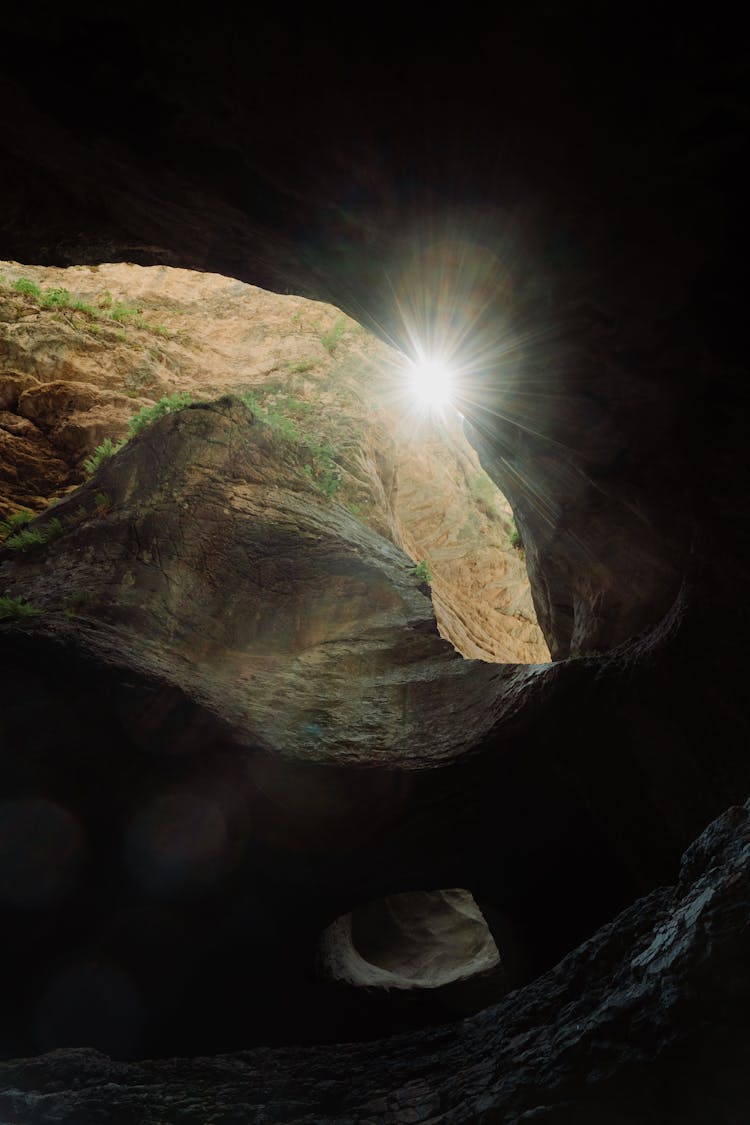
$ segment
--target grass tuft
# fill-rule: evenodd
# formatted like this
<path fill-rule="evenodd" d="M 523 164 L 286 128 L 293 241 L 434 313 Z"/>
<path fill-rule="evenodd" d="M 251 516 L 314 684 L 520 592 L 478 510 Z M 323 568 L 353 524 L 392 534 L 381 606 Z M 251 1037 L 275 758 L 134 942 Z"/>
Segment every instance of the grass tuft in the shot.
<path fill-rule="evenodd" d="M 326 350 L 332 355 L 346 329 L 346 322 L 344 317 L 339 317 L 329 331 L 321 336 L 321 341 Z"/>
<path fill-rule="evenodd" d="M 41 288 L 34 282 L 27 278 L 18 278 L 12 285 L 12 289 L 17 292 L 23 294 L 31 295 L 37 298 L 41 298 Z"/>
<path fill-rule="evenodd" d="M 66 308 L 71 306 L 71 296 L 67 288 L 51 288 L 45 291 L 40 298 L 40 304 L 45 308 Z"/>

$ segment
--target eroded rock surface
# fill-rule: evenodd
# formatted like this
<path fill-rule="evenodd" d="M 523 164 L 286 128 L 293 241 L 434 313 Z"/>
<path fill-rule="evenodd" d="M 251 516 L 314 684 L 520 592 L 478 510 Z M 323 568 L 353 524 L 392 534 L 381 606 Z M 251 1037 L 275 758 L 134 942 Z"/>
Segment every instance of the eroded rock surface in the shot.
<path fill-rule="evenodd" d="M 621 644 L 605 658 L 578 658 L 508 684 L 520 706 L 502 734 L 465 760 L 432 772 L 301 770 L 255 756 L 248 788 L 247 761 L 209 716 L 179 694 L 23 629 L 0 629 L 5 702 L 0 719 L 13 838 L 42 870 L 50 853 L 68 878 L 35 881 L 50 894 L 80 888 L 67 914 L 28 912 L 28 902 L 4 926 L 6 1035 L 16 1034 L 17 995 L 38 979 L 33 1004 L 48 998 L 50 981 L 29 969 L 41 945 L 76 1009 L 101 1018 L 102 984 L 122 1029 L 133 1028 L 133 994 L 110 967 L 151 963 L 151 997 L 189 981 L 184 1011 L 161 1025 L 161 1043 L 184 1055 L 183 1024 L 227 1031 L 243 995 L 269 1043 L 276 1013 L 302 1039 L 299 970 L 321 928 L 362 899 L 418 888 L 468 886 L 476 896 L 508 961 L 510 914 L 523 931 L 516 945 L 541 973 L 644 891 L 653 894 L 603 932 L 610 950 L 600 966 L 587 944 L 563 966 L 471 1024 L 375 1047 L 263 1050 L 240 1059 L 123 1066 L 90 1054 L 27 1060 L 5 1072 L 19 1093 L 5 1115 L 26 1120 L 36 1111 L 87 1120 L 124 1098 L 122 1118 L 139 1120 L 158 1079 L 161 1117 L 221 1118 L 427 1120 L 437 1115 L 587 1125 L 746 1122 L 746 885 L 731 847 L 713 853 L 701 892 L 670 900 L 677 856 L 715 814 L 746 797 L 748 581 L 746 310 L 747 65 L 744 36 L 729 18 L 698 22 L 602 7 L 579 18 L 570 7 L 515 5 L 472 20 L 426 21 L 420 8 L 368 23 L 366 51 L 313 8 L 290 15 L 285 8 L 172 15 L 121 8 L 41 20 L 36 9 L 15 6 L 3 26 L 1 256 L 56 265 L 131 260 L 205 270 L 331 302 L 403 348 L 409 339 L 401 312 L 440 310 L 460 332 L 477 329 L 481 355 L 465 411 L 487 467 L 511 495 L 534 578 L 536 605 L 555 658 Z M 218 856 L 243 852 L 241 824 L 253 826 L 253 861 L 224 893 L 186 903 L 163 896 L 187 875 L 166 845 L 189 841 L 187 870 L 210 886 Z M 152 888 L 140 898 L 121 872 L 133 821 L 127 868 Z M 507 1017 L 532 995 L 540 999 L 530 1022 Z M 33 882 L 17 873 L 11 885 L 22 901 Z M 262 1007 L 265 979 L 286 984 Z M 326 995 L 307 1034 L 331 1015 Z M 217 807 L 231 829 L 218 849 Z M 309 939 L 284 941 L 296 925 Z M 232 997 L 218 1013 L 210 996 Z"/>
<path fill-rule="evenodd" d="M 360 1045 L 338 1045 L 334 1054 L 314 1048 L 260 1050 L 203 1058 L 121 1064 L 91 1050 L 64 1050 L 0 1065 L 1 1105 L 6 1119 L 37 1125 L 48 1122 L 118 1122 L 130 1115 L 147 1125 L 163 1122 L 344 1122 L 403 1123 L 417 1121 L 563 1125 L 740 1125 L 750 1092 L 741 1060 L 749 1049 L 746 1015 L 750 953 L 747 919 L 750 908 L 750 811 L 734 806 L 708 829 L 684 855 L 679 882 L 642 898 L 538 981 L 509 995 L 500 1005 L 452 1027 Z"/>
<path fill-rule="evenodd" d="M 703 824 L 750 784 L 750 766 L 740 751 L 717 773 L 710 735 L 717 688 L 691 660 L 673 670 L 674 655 L 692 650 L 698 621 L 687 591 L 656 630 L 603 658 L 537 666 L 492 664 L 463 659 L 438 635 L 429 595 L 404 553 L 323 494 L 305 471 L 305 445 L 288 441 L 233 397 L 172 412 L 128 442 L 90 481 L 26 526 L 32 542 L 0 553 L 4 621 L 0 628 L 0 659 L 8 700 L 0 718 L 3 747 L 3 929 L 9 954 L 2 979 L 9 1050 L 91 1041 L 124 1055 L 163 1050 L 165 1041 L 192 1050 L 294 1037 L 339 1039 L 393 1024 L 391 1012 L 347 1009 L 348 998 L 328 994 L 313 970 L 319 935 L 334 919 L 372 900 L 394 894 L 460 885 L 472 893 L 492 930 L 509 988 L 542 973 L 616 911 L 670 876 L 680 853 Z M 691 706 L 690 742 L 664 719 L 687 699 Z M 238 988 L 254 998 L 250 1008 L 226 1006 Z M 28 887 L 46 888 L 38 903 L 27 902 Z M 600 736 L 604 722 L 614 724 L 604 747 Z M 731 715 L 731 683 L 721 705 Z M 655 732 L 660 755 L 645 750 Z M 397 1018 L 417 1021 L 417 1008 Z"/>
<path fill-rule="evenodd" d="M 409 558 L 342 507 L 320 494 L 304 472 L 306 449 L 283 439 L 238 400 L 224 399 L 173 414 L 125 446 L 92 480 L 29 527 L 43 531 L 52 524 L 61 530 L 45 548 L 6 550 L 2 570 L 3 589 L 37 607 L 48 630 L 104 660 L 115 660 L 180 689 L 234 728 L 238 743 L 314 761 L 372 765 L 390 762 L 414 766 L 460 755 L 480 740 L 496 718 L 492 707 L 481 704 L 491 683 L 515 672 L 464 660 L 438 636 L 428 588 L 415 576 Z M 428 729 L 422 720 L 429 707 L 435 724 Z"/>

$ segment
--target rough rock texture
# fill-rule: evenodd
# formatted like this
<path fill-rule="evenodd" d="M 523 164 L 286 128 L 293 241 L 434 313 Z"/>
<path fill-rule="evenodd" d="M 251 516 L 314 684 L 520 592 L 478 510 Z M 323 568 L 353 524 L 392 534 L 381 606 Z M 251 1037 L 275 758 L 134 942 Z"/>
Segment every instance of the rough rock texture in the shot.
<path fill-rule="evenodd" d="M 745 902 L 731 848 L 716 852 L 678 931 L 660 949 L 679 955 L 658 974 L 625 967 L 654 943 L 653 921 L 667 924 L 678 856 L 716 814 L 747 797 L 748 534 L 746 273 L 748 76 L 744 34 L 728 12 L 704 21 L 649 9 L 511 5 L 471 19 L 427 20 L 421 7 L 372 13 L 364 35 L 310 7 L 172 13 L 120 7 L 52 14 L 16 5 L 3 18 L 1 257 L 56 266 L 126 260 L 199 269 L 330 302 L 411 355 L 415 340 L 458 338 L 467 369 L 462 409 L 484 461 L 518 512 L 538 614 L 556 658 L 617 647 L 513 677 L 504 721 L 476 751 L 435 770 L 351 770 L 254 757 L 250 777 L 227 732 L 188 698 L 32 631 L 2 628 L 4 796 L 15 803 L 4 826 L 37 873 L 9 879 L 17 903 L 4 922 L 4 1048 L 28 1056 L 52 1041 L 99 1043 L 124 1052 L 138 1031 L 131 974 L 151 1011 L 152 1040 L 171 1055 L 251 1042 L 275 1043 L 374 1034 L 374 1009 L 333 1017 L 333 996 L 312 992 L 303 970 L 321 929 L 360 901 L 405 891 L 462 885 L 472 891 L 517 979 L 540 978 L 470 1024 L 367 1047 L 259 1051 L 252 1082 L 277 1092 L 276 1117 L 427 1119 L 440 1113 L 428 1095 L 439 1087 L 454 1112 L 497 1121 L 745 1123 L 747 1103 Z M 229 811 L 247 800 L 252 830 L 246 867 L 216 895 L 176 902 L 163 896 L 182 867 L 171 849 L 197 839 L 192 868 L 210 885 L 220 832 L 215 809 L 199 814 L 196 792 Z M 12 1083 L 59 1064 L 63 1089 L 81 1088 L 91 1067 L 101 1067 L 94 1092 L 106 1114 L 125 1066 L 93 1055 L 61 1055 L 16 1065 Z M 225 1085 L 238 1063 L 163 1062 L 131 1073 L 216 1077 L 236 1119 L 251 1119 L 253 1099 Z M 124 877 L 123 838 L 142 801 L 167 802 L 136 821 L 140 845 L 125 856 L 162 855 L 149 891 Z M 584 942 L 625 909 L 604 933 L 611 945 L 601 976 Z M 487 1107 L 471 1090 L 499 1088 L 506 1073 L 518 1093 Z M 211 1093 L 201 1085 L 189 1105 L 195 1121 L 210 1119 Z M 530 1025 L 512 1023 L 513 1010 L 535 995 L 540 1004 Z M 16 1011 L 45 1016 L 21 1044 Z M 71 905 L 39 910 L 41 892 Z M 62 1040 L 66 1005 L 80 1023 Z M 120 1042 L 107 1040 L 107 1013 L 113 1013 Z M 359 1059 L 377 1079 L 357 1082 Z"/>
<path fill-rule="evenodd" d="M 333 451 L 336 497 L 367 525 L 430 566 L 439 629 L 464 655 L 487 660 L 543 663 L 550 655 L 536 621 L 523 555 L 511 544 L 511 507 L 485 474 L 452 409 L 434 417 L 419 407 L 409 389 L 403 358 L 330 305 L 264 291 L 232 279 L 167 268 L 114 264 L 61 270 L 0 263 L 0 432 L 0 517 L 19 505 L 37 507 L 84 479 L 84 461 L 104 438 L 121 439 L 135 411 L 177 391 L 205 401 L 227 392 L 253 392 L 291 431 Z M 66 290 L 69 304 L 46 307 L 35 295 L 17 293 L 11 286 L 22 278 L 47 294 Z"/>
<path fill-rule="evenodd" d="M 683 849 L 708 819 L 750 786 L 750 764 L 739 748 L 718 772 L 710 733 L 717 704 L 732 714 L 731 684 L 722 698 L 697 664 L 673 662 L 693 646 L 697 623 L 688 590 L 657 629 L 601 658 L 546 665 L 503 665 L 464 660 L 437 634 L 428 591 L 411 571 L 407 556 L 318 491 L 304 471 L 304 451 L 260 421 L 237 399 L 225 398 L 170 414 L 129 442 L 92 480 L 27 526 L 46 542 L 0 552 L 1 589 L 38 612 L 0 625 L 0 666 L 9 699 L 2 713 L 2 926 L 10 958 L 3 967 L 7 1050 L 89 1042 L 126 1055 L 294 1038 L 344 1038 L 426 1017 L 423 1008 L 390 1011 L 326 989 L 315 976 L 315 949 L 323 928 L 358 905 L 394 893 L 461 885 L 475 896 L 500 950 L 508 988 L 544 971 L 631 899 L 669 877 Z M 689 735 L 667 717 L 690 705 Z M 254 998 L 248 1010 L 229 1004 L 238 989 Z M 428 1018 L 445 1014 L 441 995 Z"/>
<path fill-rule="evenodd" d="M 582 19 L 546 10 L 541 21 L 532 9 L 495 13 L 483 29 L 426 27 L 416 9 L 394 35 L 388 19 L 369 27 L 367 55 L 353 69 L 313 14 L 290 32 L 283 14 L 197 20 L 176 31 L 169 18 L 144 22 L 117 12 L 39 26 L 21 13 L 6 34 L 1 229 L 5 258 L 59 265 L 121 260 L 191 267 L 329 301 L 409 352 L 412 337 L 459 336 L 471 356 L 470 384 L 463 409 L 474 430 L 486 436 L 486 465 L 498 474 L 522 525 L 535 583 L 537 612 L 554 656 L 608 647 L 655 621 L 674 599 L 694 529 L 730 489 L 729 511 L 743 500 L 720 470 L 741 408 L 742 273 L 734 255 L 744 223 L 747 88 L 745 62 L 729 20 L 702 31 L 644 17 L 625 22 L 607 9 Z M 263 44 L 253 68 L 245 65 L 248 44 Z M 38 60 L 30 83 L 27 59 Z"/>
<path fill-rule="evenodd" d="M 90 1121 L 189 1122 L 378 1122 L 495 1122 L 569 1125 L 740 1125 L 746 1118 L 750 1081 L 742 1062 L 750 1048 L 746 1016 L 750 954 L 750 814 L 747 806 L 732 808 L 708 828 L 684 856 L 677 886 L 660 888 L 634 904 L 536 982 L 511 994 L 499 1005 L 452 1027 L 363 1045 L 338 1045 L 335 1054 L 316 1048 L 261 1050 L 204 1058 L 123 1064 L 90 1050 L 62 1050 L 37 1058 L 0 1064 L 1 1106 L 6 1121 L 86 1123 Z"/>
<path fill-rule="evenodd" d="M 242 402 L 227 398 L 170 415 L 107 462 L 94 479 L 28 527 L 43 529 L 55 520 L 62 531 L 43 548 L 5 550 L 0 569 L 5 593 L 28 601 L 42 613 L 39 632 L 72 640 L 78 648 L 105 661 L 112 660 L 185 693 L 232 728 L 236 743 L 302 759 L 371 766 L 394 761 L 412 768 L 462 754 L 478 742 L 496 718 L 495 708 L 481 705 L 491 683 L 515 679 L 516 669 L 464 661 L 437 633 L 429 591 L 414 574 L 408 557 L 317 491 L 304 472 L 305 452 L 256 419 Z M 431 707 L 436 726 L 424 725 L 426 707 Z"/>

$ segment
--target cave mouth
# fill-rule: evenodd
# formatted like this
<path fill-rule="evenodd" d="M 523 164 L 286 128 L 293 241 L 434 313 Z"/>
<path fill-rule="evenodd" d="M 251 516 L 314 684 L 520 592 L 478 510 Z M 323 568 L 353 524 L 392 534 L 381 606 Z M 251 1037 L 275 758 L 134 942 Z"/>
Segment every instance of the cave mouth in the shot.
<path fill-rule="evenodd" d="M 483 468 L 453 400 L 464 371 L 457 346 L 446 340 L 412 341 L 412 360 L 333 305 L 288 293 L 273 293 L 225 276 L 189 270 L 115 262 L 59 268 L 0 261 L 0 335 L 10 370 L 0 394 L 0 444 L 34 469 L 21 474 L 0 455 L 0 540 L 4 521 L 22 518 L 68 496 L 127 441 L 137 418 L 139 429 L 162 411 L 236 395 L 287 444 L 301 449 L 305 485 L 319 504 L 346 509 L 354 520 L 399 547 L 413 564 L 412 575 L 432 601 L 438 631 L 464 658 L 504 664 L 547 664 L 551 654 L 538 620 L 524 549 L 510 504 Z M 278 479 L 298 492 L 302 480 Z"/>
<path fill-rule="evenodd" d="M 399 893 L 360 905 L 335 920 L 323 933 L 320 944 L 320 962 L 323 973 L 328 979 L 355 987 L 384 990 L 436 990 L 494 971 L 501 971 L 500 954 L 484 917 L 469 890 L 453 889 Z"/>

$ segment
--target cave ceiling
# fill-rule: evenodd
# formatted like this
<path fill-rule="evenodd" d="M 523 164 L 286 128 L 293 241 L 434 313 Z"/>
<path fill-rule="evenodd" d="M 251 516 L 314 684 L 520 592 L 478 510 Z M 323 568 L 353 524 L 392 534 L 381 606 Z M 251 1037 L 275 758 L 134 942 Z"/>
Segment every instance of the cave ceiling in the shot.
<path fill-rule="evenodd" d="M 239 407 L 228 400 L 167 418 L 107 467 L 109 493 L 125 514 L 112 536 L 84 522 L 60 552 L 71 573 L 104 559 L 91 581 L 111 630 L 66 614 L 22 637 L 3 625 L 0 657 L 10 705 L 2 717 L 8 793 L 23 795 L 43 782 L 77 803 L 103 845 L 86 868 L 98 895 L 64 912 L 62 944 L 91 916 L 105 948 L 137 950 L 158 1016 L 144 1041 L 162 1055 L 250 1042 L 294 1042 L 277 988 L 299 998 L 291 1019 L 313 1041 L 320 993 L 303 964 L 321 930 L 360 902 L 402 892 L 466 886 L 486 915 L 502 957 L 518 952 L 518 982 L 502 1011 L 508 1027 L 537 1036 L 506 1089 L 487 1077 L 498 1057 L 493 1008 L 466 1026 L 466 1043 L 434 1039 L 428 1066 L 419 1063 L 419 1039 L 349 1053 L 361 1075 L 355 1120 L 671 1122 L 693 1120 L 683 1078 L 692 1066 L 696 1114 L 731 1125 L 744 1091 L 736 1058 L 747 965 L 739 935 L 746 931 L 746 813 L 735 808 L 687 852 L 678 884 L 679 857 L 713 818 L 745 800 L 749 786 L 744 670 L 748 619 L 744 228 L 747 195 L 747 65 L 736 30 L 717 20 L 697 26 L 644 14 L 529 8 L 483 17 L 410 11 L 204 10 L 177 19 L 158 9 L 3 14 L 0 90 L 0 259 L 58 267 L 121 261 L 210 271 L 276 291 L 328 301 L 406 352 L 412 329 L 449 324 L 476 349 L 460 402 L 468 438 L 511 504 L 523 539 L 537 618 L 555 663 L 522 672 L 454 662 L 433 630 L 425 600 L 392 552 L 311 500 L 298 525 L 328 536 L 313 569 L 347 557 L 346 578 L 376 571 L 382 601 L 371 607 L 374 636 L 403 653 L 403 636 L 437 683 L 447 673 L 471 686 L 466 721 L 441 688 L 441 703 L 461 732 L 438 770 L 408 756 L 431 739 L 431 705 L 416 715 L 403 769 L 274 754 L 237 736 L 242 718 L 190 675 L 178 645 L 133 642 L 142 608 L 112 595 L 122 559 L 143 561 L 135 518 L 169 485 L 187 510 L 198 495 L 210 523 L 231 507 L 230 484 L 249 492 L 280 453 L 257 426 L 252 440 L 267 459 L 229 457 L 214 492 L 194 488 L 196 434 L 211 437 L 210 465 L 222 463 Z M 253 855 L 231 872 L 224 896 L 161 912 L 152 905 L 109 913 L 120 886 L 107 872 L 120 861 L 115 828 L 132 793 L 174 782 L 251 794 L 258 807 L 232 845 Z M 298 1108 L 248 1109 L 245 1120 L 337 1120 L 349 1076 L 314 1054 L 284 1058 L 284 1074 L 332 1066 L 329 1091 L 301 1093 Z M 1 980 L 19 1011 L 37 947 L 46 966 L 57 956 L 57 932 L 21 911 L 9 928 L 12 953 Z M 292 485 L 258 539 L 254 492 L 230 549 L 290 554 L 285 521 L 304 487 L 283 463 Z M 163 519 L 175 547 L 148 592 L 165 601 L 204 545 L 175 508 Z M 4 554 L 3 582 L 29 581 L 42 599 L 63 597 L 66 571 Z M 235 968 L 261 996 L 252 1033 L 230 1002 Z M 79 1066 L 94 1075 L 92 1061 L 60 1055 L 38 1088 L 75 1086 Z M 547 1028 L 574 1051 L 534 1086 Z M 2 1038 L 5 1054 L 40 1048 L 33 1029 Z M 176 959 L 168 942 L 178 913 L 192 936 Z M 34 1067 L 10 1067 L 12 1087 L 37 1088 Z M 29 755 L 26 692 L 41 702 Z M 607 1018 L 612 979 L 622 983 L 615 1030 Z M 69 822 L 35 805 L 55 840 Z M 71 781 L 54 757 L 60 744 L 77 766 Z M 725 1062 L 729 1092 L 722 1102 L 711 1084 Z M 714 1024 L 724 1061 L 700 1046 Z M 341 1039 L 348 1012 L 337 1009 L 327 1034 Z M 667 1062 L 651 1081 L 641 1068 L 663 1051 Z M 581 1000 L 581 1023 L 553 1022 L 562 1013 Z M 637 1092 L 617 1116 L 631 1066 Z M 233 563 L 225 577 L 245 596 L 241 566 Z M 116 765 L 109 774 L 95 752 L 105 743 Z M 482 1060 L 457 1094 L 467 1058 Z M 32 1117 L 24 1093 L 8 1109 Z M 205 1026 L 233 1007 L 225 1029 Z"/>

